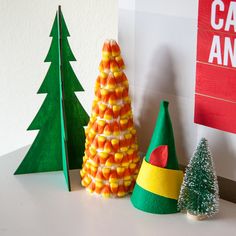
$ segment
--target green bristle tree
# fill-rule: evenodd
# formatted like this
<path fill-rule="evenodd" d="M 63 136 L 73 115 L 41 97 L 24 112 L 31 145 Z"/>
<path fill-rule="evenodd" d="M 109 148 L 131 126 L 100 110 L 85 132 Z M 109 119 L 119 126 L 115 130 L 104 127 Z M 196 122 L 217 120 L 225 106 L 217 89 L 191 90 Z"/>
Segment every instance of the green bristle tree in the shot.
<path fill-rule="evenodd" d="M 218 185 L 217 178 L 214 167 L 213 159 L 206 139 L 202 138 L 187 167 L 178 202 L 178 208 L 181 210 L 187 210 L 187 213 L 193 216 L 199 216 L 199 219 L 212 216 L 218 212 L 219 200 Z"/>

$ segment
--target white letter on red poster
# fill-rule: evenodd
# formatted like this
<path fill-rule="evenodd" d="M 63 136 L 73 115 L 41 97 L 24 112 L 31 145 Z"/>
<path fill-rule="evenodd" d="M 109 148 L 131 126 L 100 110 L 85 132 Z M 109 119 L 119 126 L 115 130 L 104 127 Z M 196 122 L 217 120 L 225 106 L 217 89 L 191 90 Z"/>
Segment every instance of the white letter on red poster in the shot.
<path fill-rule="evenodd" d="M 220 36 L 214 35 L 212 42 L 211 50 L 210 51 L 209 58 L 208 62 L 211 63 L 213 63 L 214 59 L 215 57 L 217 61 L 217 64 L 220 64 L 221 66 L 222 62 L 221 47 L 220 40 Z"/>
<path fill-rule="evenodd" d="M 211 24 L 214 29 L 218 30 L 222 28 L 224 23 L 224 20 L 223 19 L 219 19 L 219 21 L 220 22 L 216 23 L 216 10 L 217 6 L 219 6 L 219 10 L 222 11 L 224 11 L 224 5 L 222 1 L 220 0 L 216 0 L 212 3 L 211 12 Z"/>

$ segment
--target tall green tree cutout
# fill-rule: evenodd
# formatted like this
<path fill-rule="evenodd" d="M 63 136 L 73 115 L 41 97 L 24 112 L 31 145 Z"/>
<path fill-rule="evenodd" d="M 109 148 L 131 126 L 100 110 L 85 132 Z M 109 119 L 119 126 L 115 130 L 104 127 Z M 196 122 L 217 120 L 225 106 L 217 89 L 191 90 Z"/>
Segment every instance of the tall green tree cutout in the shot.
<path fill-rule="evenodd" d="M 37 94 L 47 94 L 45 99 L 35 118 L 29 126 L 28 130 L 39 130 L 38 134 L 31 147 L 15 173 L 16 174 L 21 174 L 63 170 L 69 191 L 71 190 L 69 174 L 69 169 L 76 169 L 82 167 L 82 158 L 84 153 L 85 135 L 83 126 L 86 126 L 89 120 L 89 117 L 77 98 L 75 92 L 84 90 L 77 78 L 69 62 L 76 60 L 70 48 L 68 40 L 69 34 L 60 6 L 59 5 L 50 35 L 52 38 L 51 46 L 44 62 L 51 62 L 49 69 L 43 82 Z"/>

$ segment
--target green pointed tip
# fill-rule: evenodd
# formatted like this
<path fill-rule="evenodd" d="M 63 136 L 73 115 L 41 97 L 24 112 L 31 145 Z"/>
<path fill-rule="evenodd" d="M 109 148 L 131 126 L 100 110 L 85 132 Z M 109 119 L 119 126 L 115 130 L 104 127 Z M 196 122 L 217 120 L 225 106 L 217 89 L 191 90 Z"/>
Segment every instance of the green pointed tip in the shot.
<path fill-rule="evenodd" d="M 63 37 L 70 37 L 70 34 L 65 21 L 62 11 L 60 11 L 61 21 L 62 33 L 63 31 L 62 36 Z"/>
<path fill-rule="evenodd" d="M 202 137 L 199 142 L 197 146 L 199 148 L 205 147 L 208 146 L 208 140 L 204 137 Z"/>
<path fill-rule="evenodd" d="M 200 141 L 200 143 L 207 143 L 208 142 L 206 138 L 204 137 L 202 137 Z"/>
<path fill-rule="evenodd" d="M 168 108 L 169 104 L 169 102 L 164 100 L 162 100 L 161 103 L 161 107 Z"/>
<path fill-rule="evenodd" d="M 178 162 L 176 155 L 174 137 L 173 132 L 172 125 L 168 109 L 169 102 L 167 101 L 161 101 L 160 108 L 156 123 L 151 140 L 146 156 L 146 161 L 149 162 L 152 151 L 161 145 L 167 145 L 168 147 L 168 156 L 167 169 L 179 169 Z"/>
<path fill-rule="evenodd" d="M 56 35 L 57 33 L 57 11 L 56 13 L 53 24 L 52 28 L 50 32 L 50 35 L 48 36 L 52 37 Z M 44 62 L 47 62 L 45 58 Z"/>

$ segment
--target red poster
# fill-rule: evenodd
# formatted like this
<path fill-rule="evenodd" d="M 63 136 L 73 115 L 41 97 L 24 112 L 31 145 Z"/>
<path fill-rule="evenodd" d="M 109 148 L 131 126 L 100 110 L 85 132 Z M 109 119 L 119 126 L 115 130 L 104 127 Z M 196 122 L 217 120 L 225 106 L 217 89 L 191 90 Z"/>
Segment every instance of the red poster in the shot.
<path fill-rule="evenodd" d="M 196 123 L 219 129 L 225 131 L 236 133 L 236 33 L 236 0 L 199 0 L 198 25 L 197 52 L 196 77 L 195 100 L 195 114 L 194 119 Z"/>

